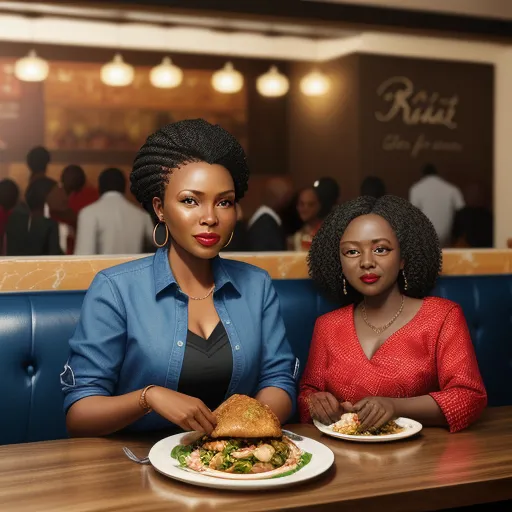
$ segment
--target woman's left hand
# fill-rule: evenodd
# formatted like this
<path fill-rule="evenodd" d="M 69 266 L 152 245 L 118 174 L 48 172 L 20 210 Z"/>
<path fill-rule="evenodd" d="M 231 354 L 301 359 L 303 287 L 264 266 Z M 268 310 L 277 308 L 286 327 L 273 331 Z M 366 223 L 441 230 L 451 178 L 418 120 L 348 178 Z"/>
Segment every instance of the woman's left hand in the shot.
<path fill-rule="evenodd" d="M 361 425 L 361 430 L 367 430 L 371 428 L 379 428 L 394 417 L 396 413 L 395 406 L 392 399 L 384 397 L 368 397 L 361 400 L 354 405 L 354 410 L 358 415 Z"/>

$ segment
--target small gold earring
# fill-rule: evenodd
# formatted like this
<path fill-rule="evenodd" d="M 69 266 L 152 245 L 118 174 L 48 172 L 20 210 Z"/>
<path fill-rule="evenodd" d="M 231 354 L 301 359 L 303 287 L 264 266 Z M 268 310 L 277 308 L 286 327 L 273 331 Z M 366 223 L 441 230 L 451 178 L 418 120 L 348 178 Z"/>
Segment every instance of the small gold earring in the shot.
<path fill-rule="evenodd" d="M 404 281 L 404 291 L 407 291 L 408 289 L 408 284 L 404 269 L 402 269 L 402 273 Z"/>
<path fill-rule="evenodd" d="M 346 286 L 346 281 L 344 277 L 342 278 L 343 284 L 343 291 L 344 295 L 348 295 L 347 289 Z"/>

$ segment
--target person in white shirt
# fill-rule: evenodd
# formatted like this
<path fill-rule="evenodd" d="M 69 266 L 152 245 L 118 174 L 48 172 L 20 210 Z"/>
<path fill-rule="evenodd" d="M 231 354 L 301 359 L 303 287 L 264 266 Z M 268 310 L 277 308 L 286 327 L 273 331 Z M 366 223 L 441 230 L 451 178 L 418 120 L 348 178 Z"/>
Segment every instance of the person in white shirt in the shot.
<path fill-rule="evenodd" d="M 83 209 L 78 216 L 75 255 L 106 254 L 139 254 L 152 244 L 153 227 L 150 216 L 143 210 L 131 203 L 124 195 L 126 187 L 126 179 L 122 171 L 116 168 L 110 168 L 103 171 L 99 177 L 99 188 L 100 196 L 99 200 Z"/>
<path fill-rule="evenodd" d="M 440 177 L 437 173 L 436 167 L 431 164 L 427 164 L 422 171 L 423 177 L 421 180 L 411 187 L 409 194 L 409 201 L 423 212 L 430 220 L 434 226 L 440 241 L 442 247 L 446 247 L 450 244 L 453 221 L 456 212 L 464 207 L 465 203 L 461 191 L 457 187 Z"/>

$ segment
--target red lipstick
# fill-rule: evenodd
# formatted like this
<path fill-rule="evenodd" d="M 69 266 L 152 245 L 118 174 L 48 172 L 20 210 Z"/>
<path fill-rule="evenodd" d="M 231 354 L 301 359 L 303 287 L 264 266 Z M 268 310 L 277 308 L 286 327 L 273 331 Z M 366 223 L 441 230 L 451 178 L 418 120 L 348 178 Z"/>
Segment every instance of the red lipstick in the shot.
<path fill-rule="evenodd" d="M 199 234 L 194 236 L 199 243 L 204 246 L 209 247 L 216 245 L 220 240 L 220 236 L 218 234 L 212 233 L 201 233 Z"/>
<path fill-rule="evenodd" d="M 380 279 L 380 276 L 379 276 L 375 274 L 366 274 L 360 277 L 360 279 L 366 284 L 372 284 L 376 282 Z"/>

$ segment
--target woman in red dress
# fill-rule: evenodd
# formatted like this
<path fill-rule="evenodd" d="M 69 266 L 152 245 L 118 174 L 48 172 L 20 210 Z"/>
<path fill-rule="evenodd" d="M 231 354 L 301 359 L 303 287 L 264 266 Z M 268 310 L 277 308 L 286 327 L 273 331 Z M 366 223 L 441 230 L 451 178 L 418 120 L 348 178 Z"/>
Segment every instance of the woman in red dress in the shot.
<path fill-rule="evenodd" d="M 316 322 L 308 362 L 300 385 L 299 406 L 302 422 L 308 422 L 313 417 L 326 424 L 337 421 L 344 412 L 357 412 L 363 428 L 379 427 L 394 417 L 409 417 L 427 426 L 447 426 L 452 433 L 465 428 L 477 419 L 487 404 L 487 397 L 466 322 L 460 306 L 448 300 L 430 296 L 441 266 L 441 249 L 433 226 L 424 214 L 405 200 L 394 196 L 385 196 L 381 198 L 361 197 L 339 206 L 324 222 L 314 239 L 309 256 L 310 276 L 329 297 L 341 303 L 343 307 L 320 317 Z"/>

